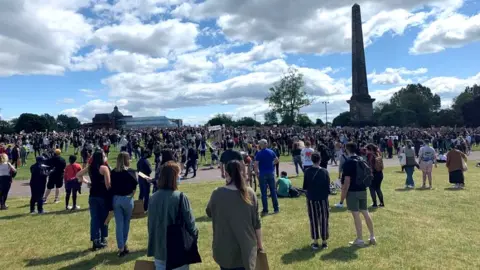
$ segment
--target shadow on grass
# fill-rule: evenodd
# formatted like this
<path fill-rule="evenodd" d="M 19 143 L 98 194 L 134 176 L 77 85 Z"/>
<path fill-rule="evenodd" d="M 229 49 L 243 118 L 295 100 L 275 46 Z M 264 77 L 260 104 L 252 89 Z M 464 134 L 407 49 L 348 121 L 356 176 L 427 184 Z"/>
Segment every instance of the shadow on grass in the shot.
<path fill-rule="evenodd" d="M 357 259 L 359 255 L 355 252 L 361 247 L 353 246 L 349 246 L 347 247 L 340 247 L 333 250 L 329 253 L 325 254 L 320 257 L 321 260 L 332 260 L 346 262 Z"/>
<path fill-rule="evenodd" d="M 428 189 L 430 188 L 423 188 L 422 187 L 414 189 L 417 191 L 429 191 L 434 190 L 434 188 Z"/>
<path fill-rule="evenodd" d="M 348 211 L 347 207 L 341 207 L 343 208 L 336 207 L 332 207 L 330 210 L 331 213 L 343 212 L 347 212 Z"/>
<path fill-rule="evenodd" d="M 83 212 L 89 210 L 89 208 L 84 208 L 82 209 L 73 211 L 69 210 L 62 210 L 51 212 L 46 212 L 45 214 L 41 214 L 33 215 L 33 217 L 45 215 L 65 215 Z M 32 216 L 28 213 L 22 213 L 20 214 L 10 215 L 6 216 L 2 216 L 1 215 L 0 220 L 10 220 L 24 217 L 28 216 Z"/>
<path fill-rule="evenodd" d="M 415 190 L 412 188 L 398 188 L 396 189 L 395 190 L 395 191 L 400 192 L 407 192 Z"/>
<path fill-rule="evenodd" d="M 141 249 L 143 250 L 134 251 L 130 253 L 124 257 L 120 258 L 118 257 L 116 252 L 113 252 L 96 254 L 94 258 L 90 259 L 86 259 L 76 263 L 57 269 L 62 270 L 69 270 L 76 269 L 80 270 L 89 269 L 94 269 L 98 266 L 102 264 L 107 265 L 113 265 L 117 266 L 125 263 L 131 261 L 135 260 L 146 255 L 146 249 Z"/>
<path fill-rule="evenodd" d="M 464 189 L 457 188 L 453 187 L 447 187 L 449 188 L 444 188 L 444 190 L 449 191 L 463 191 Z"/>
<path fill-rule="evenodd" d="M 91 250 L 86 250 L 82 251 L 74 251 L 56 255 L 51 257 L 35 259 L 26 260 L 27 264 L 26 266 L 29 267 L 44 265 L 54 264 L 59 262 L 68 261 L 87 255 L 90 251 Z"/>
<path fill-rule="evenodd" d="M 195 222 L 211 222 L 211 218 L 210 218 L 207 216 L 201 216 L 203 217 L 199 217 L 195 219 Z"/>
<path fill-rule="evenodd" d="M 295 249 L 286 254 L 284 254 L 281 258 L 283 263 L 286 264 L 291 264 L 297 262 L 309 260 L 315 256 L 315 252 L 313 251 L 312 250 L 310 246 L 306 246 L 304 247 L 299 249 Z"/>

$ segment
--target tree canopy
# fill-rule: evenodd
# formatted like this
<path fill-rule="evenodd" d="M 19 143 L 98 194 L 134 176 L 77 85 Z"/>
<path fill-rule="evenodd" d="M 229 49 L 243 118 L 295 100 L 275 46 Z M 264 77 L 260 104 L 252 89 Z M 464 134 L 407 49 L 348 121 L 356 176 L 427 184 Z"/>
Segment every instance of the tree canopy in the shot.
<path fill-rule="evenodd" d="M 23 113 L 17 118 L 15 118 L 9 121 L 0 121 L 0 134 L 7 134 L 24 131 L 28 133 L 36 131 L 71 131 L 75 129 L 78 129 L 81 125 L 80 121 L 75 117 L 70 117 L 66 115 L 58 115 L 56 118 L 48 114 L 39 115 L 35 114 L 27 113 Z"/>
<path fill-rule="evenodd" d="M 304 89 L 305 82 L 304 81 L 303 74 L 299 73 L 297 69 L 290 68 L 280 81 L 269 89 L 269 94 L 265 99 L 269 104 L 273 112 L 278 113 L 281 117 L 283 125 L 293 125 L 297 119 L 300 109 L 311 104 L 311 100 L 308 96 Z"/>

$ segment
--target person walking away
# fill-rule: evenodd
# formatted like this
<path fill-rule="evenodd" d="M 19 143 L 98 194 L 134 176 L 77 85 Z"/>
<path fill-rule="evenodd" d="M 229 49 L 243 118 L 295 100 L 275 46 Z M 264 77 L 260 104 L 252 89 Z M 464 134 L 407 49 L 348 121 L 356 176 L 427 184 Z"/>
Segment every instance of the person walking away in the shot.
<path fill-rule="evenodd" d="M 461 151 L 457 148 L 452 148 L 447 154 L 447 158 L 446 167 L 448 168 L 449 176 L 449 182 L 454 185 L 454 188 L 459 189 L 463 189 L 465 185 L 464 180 L 464 172 L 467 168 L 466 169 L 467 156 Z"/>
<path fill-rule="evenodd" d="M 372 183 L 369 188 L 373 204 L 372 203 L 372 208 L 380 207 L 384 207 L 384 200 L 383 193 L 381 189 L 381 185 L 384 177 L 383 172 L 384 167 L 383 160 L 382 156 L 378 148 L 374 144 L 370 144 L 366 146 L 367 152 L 367 158 L 368 164 L 372 170 L 373 176 Z M 377 204 L 377 195 L 380 202 L 380 204 Z"/>
<path fill-rule="evenodd" d="M 279 210 L 278 201 L 277 197 L 274 173 L 274 165 L 279 162 L 279 161 L 276 155 L 271 149 L 267 148 L 267 140 L 263 139 L 259 141 L 259 145 L 261 149 L 255 156 L 255 170 L 256 174 L 259 178 L 263 210 L 262 211 L 262 215 L 267 215 L 268 213 L 267 186 L 269 188 L 275 215 Z"/>
<path fill-rule="evenodd" d="M 66 163 L 64 159 L 60 156 L 61 154 L 61 149 L 56 149 L 53 156 L 47 162 L 47 166 L 49 166 L 52 171 L 49 176 L 47 184 L 47 189 L 44 196 L 44 203 L 46 203 L 49 195 L 54 187 L 55 189 L 55 198 L 54 203 L 58 203 L 60 202 L 59 198 L 60 188 L 62 188 L 64 179 L 64 171 L 66 167 Z"/>
<path fill-rule="evenodd" d="M 193 176 L 190 178 L 194 178 L 196 177 L 197 165 L 198 158 L 198 154 L 197 150 L 192 146 L 194 145 L 190 145 L 190 146 L 187 153 L 187 159 L 186 168 L 184 176 L 184 178 L 187 178 L 188 173 L 190 169 L 190 167 L 193 171 Z"/>
<path fill-rule="evenodd" d="M 330 179 L 328 171 L 320 166 L 321 160 L 321 154 L 317 152 L 312 154 L 311 159 L 312 157 L 313 166 L 305 171 L 304 178 L 303 188 L 306 192 L 307 198 L 307 205 L 310 227 L 311 237 L 313 241 L 310 247 L 314 250 L 318 250 L 320 246 L 318 242 L 321 237 L 322 243 L 321 248 L 324 249 L 328 248 L 327 241 L 329 237 L 329 206 L 328 197 L 330 193 Z"/>
<path fill-rule="evenodd" d="M 179 165 L 173 161 L 168 161 L 161 167 L 158 185 L 158 191 L 153 194 L 149 201 L 148 222 L 148 244 L 147 257 L 154 257 L 156 270 L 166 270 L 167 246 L 167 228 L 174 223 L 179 212 L 182 214 L 186 229 L 188 233 L 198 239 L 198 231 L 188 197 L 183 193 L 178 190 L 180 171 Z M 190 265 L 185 265 L 174 270 L 188 270 Z M 181 204 L 182 208 L 178 209 Z"/>
<path fill-rule="evenodd" d="M 111 203 L 111 198 L 108 191 L 111 186 L 110 169 L 106 165 L 107 159 L 102 150 L 97 150 L 93 155 L 91 164 L 87 167 L 83 169 L 77 174 L 77 178 L 90 186 L 89 202 L 90 216 L 90 239 L 93 244 L 92 250 L 95 251 L 107 247 L 108 227 L 105 223 Z M 89 182 L 83 177 L 88 174 L 91 180 Z"/>
<path fill-rule="evenodd" d="M 27 162 L 26 162 L 28 150 L 27 149 L 27 145 L 24 145 L 20 147 L 20 151 L 21 165 L 22 167 L 26 166 Z"/>
<path fill-rule="evenodd" d="M 225 167 L 227 163 L 233 160 L 237 160 L 243 163 L 243 167 L 245 167 L 244 161 L 242 156 L 239 151 L 233 150 L 234 144 L 233 140 L 228 140 L 227 143 L 227 150 L 226 150 L 221 154 L 220 159 L 220 163 L 221 177 L 225 179 Z M 244 175 L 245 173 L 246 169 L 245 171 L 244 169 Z"/>
<path fill-rule="evenodd" d="M 207 162 L 206 157 L 206 149 L 207 147 L 205 139 L 203 139 L 200 144 L 200 162 L 206 162 Z M 205 163 L 201 163 L 203 164 Z"/>
<path fill-rule="evenodd" d="M 275 154 L 278 159 L 280 158 L 280 151 L 276 142 L 273 142 L 272 146 L 273 146 L 272 150 Z M 277 179 L 279 176 L 279 166 L 280 162 L 279 162 L 275 164 L 275 169 Z"/>
<path fill-rule="evenodd" d="M 298 143 L 294 143 L 293 145 L 292 156 L 293 162 L 295 166 L 296 176 L 297 178 L 299 175 L 299 168 L 298 170 L 299 166 L 302 171 L 304 171 L 303 167 L 301 154 L 302 150 L 300 148 Z"/>
<path fill-rule="evenodd" d="M 46 213 L 43 208 L 43 195 L 45 191 L 47 182 L 47 178 L 50 172 L 49 173 L 48 167 L 44 165 L 45 160 L 43 156 L 36 156 L 36 163 L 30 167 L 31 176 L 29 185 L 31 190 L 30 207 L 30 214 L 36 214 L 35 209 L 35 203 L 37 206 L 38 214 L 42 214 Z"/>
<path fill-rule="evenodd" d="M 376 244 L 376 239 L 374 233 L 374 226 L 367 207 L 367 187 L 365 181 L 369 168 L 361 164 L 363 162 L 355 153 L 358 151 L 356 143 L 350 142 L 346 144 L 346 153 L 348 158 L 344 165 L 342 179 L 341 201 L 347 200 L 347 208 L 352 214 L 354 221 L 356 232 L 356 239 L 349 244 L 359 246 L 361 247 L 365 245 L 362 234 L 362 222 L 360 217 L 360 213 L 363 215 L 370 234 L 369 240 L 370 244 Z"/>
<path fill-rule="evenodd" d="M 207 216 L 212 218 L 213 236 L 212 251 L 215 262 L 219 265 L 221 270 L 231 270 L 235 269 L 254 270 L 256 266 L 256 258 L 258 250 L 263 250 L 263 244 L 260 218 L 258 214 L 258 204 L 256 195 L 252 188 L 246 186 L 243 171 L 243 164 L 235 160 L 230 162 L 226 166 L 226 186 L 215 189 L 211 196 L 206 209 Z"/>
<path fill-rule="evenodd" d="M 139 190 L 140 188 L 139 196 L 139 200 L 143 200 L 144 206 L 144 211 L 148 211 L 148 205 L 150 196 L 151 188 L 151 184 L 149 180 L 144 178 L 139 175 L 138 178 Z M 150 163 L 148 159 L 149 154 L 147 150 L 143 150 L 141 154 L 141 158 L 138 160 L 137 165 L 137 171 L 142 173 L 149 177 L 152 172 L 151 164 Z"/>
<path fill-rule="evenodd" d="M 20 158 L 20 149 L 18 144 L 15 144 L 15 145 L 11 151 L 11 155 L 12 165 L 17 169 L 19 164 Z"/>
<path fill-rule="evenodd" d="M 428 189 L 432 189 L 432 174 L 433 166 L 434 164 L 436 168 L 437 167 L 437 163 L 436 152 L 432 146 L 431 148 L 428 141 L 425 141 L 425 145 L 420 148 L 418 161 L 423 177 L 423 181 L 422 188 L 427 188 L 426 183 L 427 177 L 429 184 Z"/>
<path fill-rule="evenodd" d="M 12 175 L 16 174 L 16 170 L 13 165 L 8 162 L 8 156 L 6 153 L 2 153 L 1 155 L 0 153 L 0 210 L 7 210 L 8 208 L 7 204 L 6 203 L 11 186 L 13 178 Z"/>
<path fill-rule="evenodd" d="M 129 168 L 130 164 L 130 159 L 129 154 L 125 152 L 118 153 L 116 167 L 111 174 L 111 192 L 113 196 L 113 206 L 116 228 L 116 237 L 118 250 L 117 257 L 123 257 L 129 253 L 129 250 L 127 246 L 128 237 L 130 226 L 130 222 L 132 215 L 134 204 L 134 195 L 138 183 L 136 179 L 136 172 Z"/>
<path fill-rule="evenodd" d="M 413 178 L 414 170 L 417 165 L 417 163 L 415 159 L 415 151 L 413 147 L 413 145 L 411 141 L 407 141 L 406 144 L 404 151 L 406 161 L 404 167 L 404 168 L 406 175 L 405 189 L 413 189 L 415 185 L 414 179 Z"/>
<path fill-rule="evenodd" d="M 389 137 L 387 141 L 387 145 L 388 159 L 392 159 L 393 155 L 393 142 L 392 137 Z"/>
<path fill-rule="evenodd" d="M 66 166 L 64 175 L 65 185 L 66 196 L 65 198 L 66 210 L 77 210 L 81 208 L 77 204 L 77 194 L 80 190 L 81 184 L 76 177 L 77 173 L 81 171 L 82 169 L 79 163 L 76 162 L 77 158 L 74 154 L 69 157 L 69 164 L 70 165 Z M 69 205 L 70 195 L 72 198 L 73 205 L 71 208 Z"/>
<path fill-rule="evenodd" d="M 313 165 L 313 163 L 311 160 L 311 156 L 314 152 L 314 151 L 311 147 L 311 145 L 309 141 L 306 141 L 305 144 L 305 149 L 304 147 L 301 151 L 301 156 L 302 160 L 303 168 L 304 171 Z"/>

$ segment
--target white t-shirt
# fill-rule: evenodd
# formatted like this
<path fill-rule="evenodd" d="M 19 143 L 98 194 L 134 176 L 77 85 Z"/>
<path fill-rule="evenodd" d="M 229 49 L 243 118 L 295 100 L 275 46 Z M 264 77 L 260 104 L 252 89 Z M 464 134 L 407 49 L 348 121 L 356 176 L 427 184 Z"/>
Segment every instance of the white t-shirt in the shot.
<path fill-rule="evenodd" d="M 419 160 L 423 162 L 433 162 L 435 159 L 436 153 L 434 149 L 432 147 L 428 146 L 424 146 L 420 148 L 419 153 Z"/>
<path fill-rule="evenodd" d="M 301 157 L 303 166 L 312 166 L 313 164 L 311 157 L 314 152 L 315 151 L 311 148 L 303 148 L 301 152 Z"/>

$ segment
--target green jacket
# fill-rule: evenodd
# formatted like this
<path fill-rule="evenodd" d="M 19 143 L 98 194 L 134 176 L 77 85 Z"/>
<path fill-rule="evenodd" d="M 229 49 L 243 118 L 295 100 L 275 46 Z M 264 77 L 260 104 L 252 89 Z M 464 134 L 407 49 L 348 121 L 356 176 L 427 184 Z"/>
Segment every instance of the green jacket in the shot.
<path fill-rule="evenodd" d="M 155 259 L 164 261 L 166 260 L 167 232 L 167 227 L 174 223 L 177 215 L 181 192 L 179 191 L 166 190 L 160 189 L 150 198 L 148 210 L 148 247 L 147 256 L 156 258 Z M 182 212 L 187 231 L 193 235 L 198 235 L 198 230 L 195 224 L 195 219 L 187 197 L 184 193 L 183 207 Z"/>

